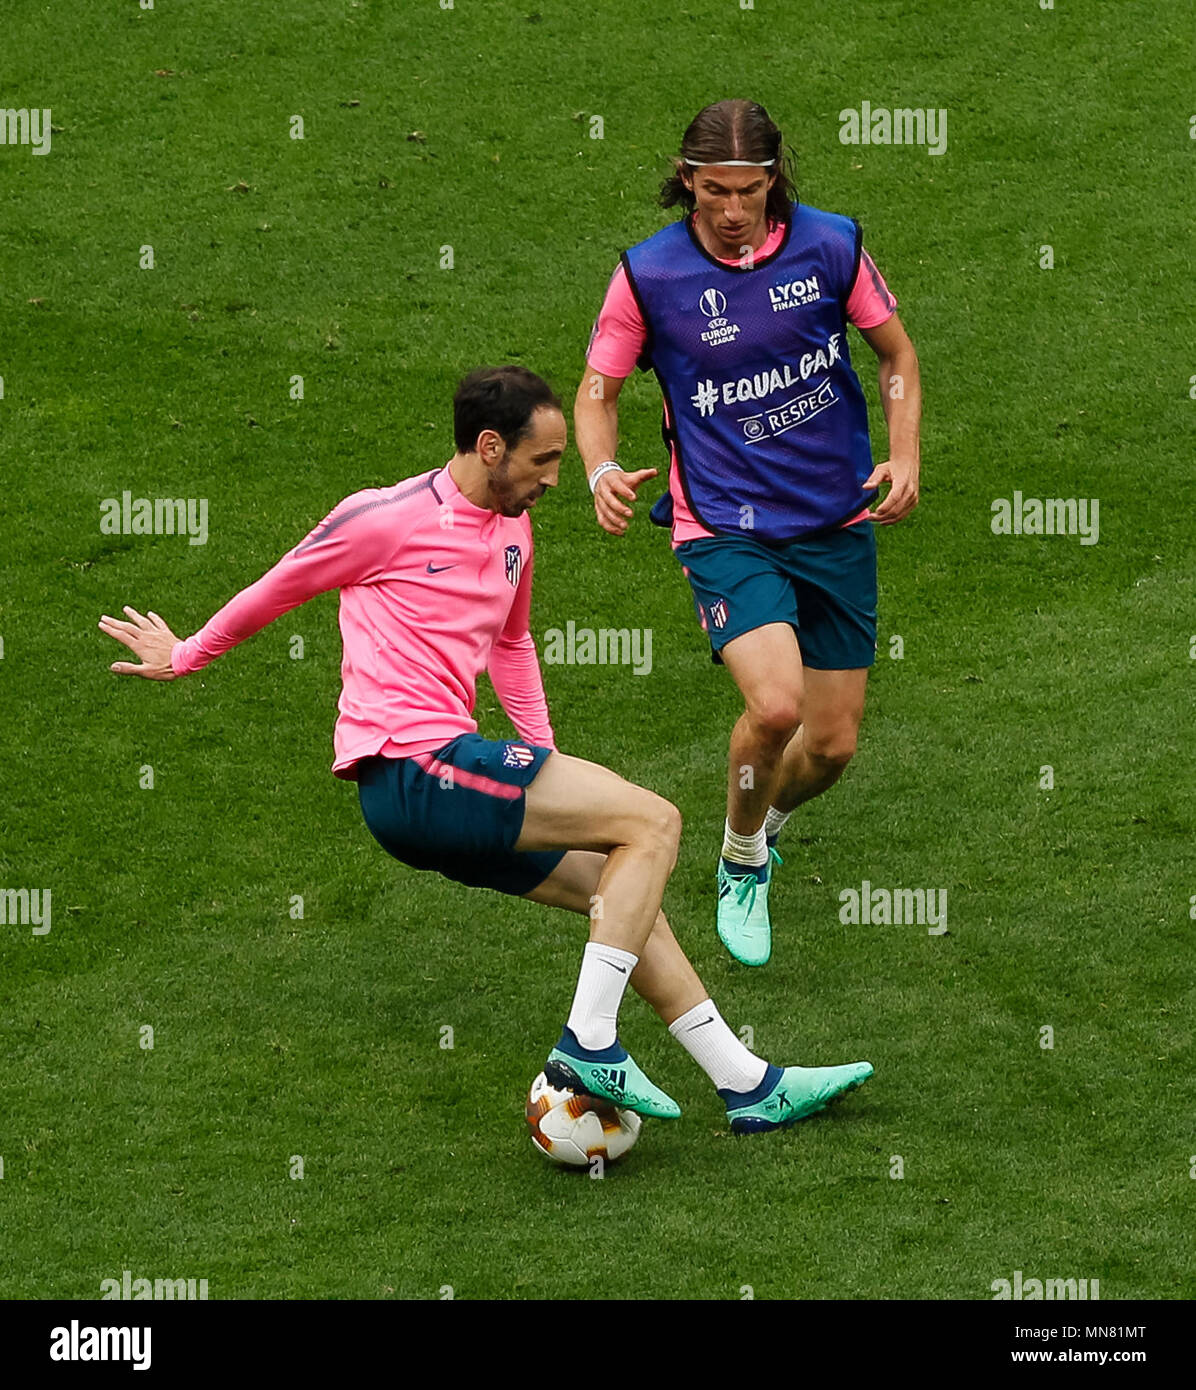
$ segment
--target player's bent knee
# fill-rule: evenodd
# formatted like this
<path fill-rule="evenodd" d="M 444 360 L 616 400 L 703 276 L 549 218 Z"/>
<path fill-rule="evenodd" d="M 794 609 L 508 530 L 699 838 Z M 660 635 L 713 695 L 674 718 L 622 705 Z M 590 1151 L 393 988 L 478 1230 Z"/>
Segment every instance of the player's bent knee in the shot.
<path fill-rule="evenodd" d="M 668 837 L 668 841 L 671 847 L 675 858 L 679 848 L 682 831 L 682 816 L 678 808 L 670 802 L 665 801 L 665 827 Z"/>
<path fill-rule="evenodd" d="M 841 769 L 845 767 L 854 756 L 857 749 L 857 737 L 854 730 L 812 732 L 807 728 L 805 736 L 805 749 L 808 755 L 819 761 Z"/>
<path fill-rule="evenodd" d="M 798 702 L 783 695 L 776 695 L 750 703 L 748 707 L 748 718 L 762 736 L 776 742 L 784 742 L 790 739 L 800 724 L 800 712 Z"/>
<path fill-rule="evenodd" d="M 681 814 L 677 807 L 666 799 L 653 793 L 646 793 L 642 809 L 643 823 L 642 839 L 657 853 L 669 856 L 674 863 L 679 849 L 682 826 Z"/>

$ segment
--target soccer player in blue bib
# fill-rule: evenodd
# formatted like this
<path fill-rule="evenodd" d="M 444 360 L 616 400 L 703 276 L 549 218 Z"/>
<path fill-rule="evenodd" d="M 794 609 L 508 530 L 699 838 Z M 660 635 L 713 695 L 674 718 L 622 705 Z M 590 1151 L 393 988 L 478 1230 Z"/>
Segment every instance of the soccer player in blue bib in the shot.
<path fill-rule="evenodd" d="M 781 133 L 759 104 L 729 99 L 703 109 L 687 128 L 673 176 L 662 187 L 661 204 L 684 206 L 688 215 L 623 253 L 586 351 L 589 371 L 577 391 L 574 428 L 602 527 L 623 535 L 640 485 L 658 470 L 624 471 L 616 462 L 619 389 L 635 367 L 654 370 L 664 396 L 663 434 L 670 451 L 669 487 L 651 511 L 652 521 L 668 527 L 715 660 L 728 666 L 746 705 L 731 734 L 724 841 L 717 871 L 719 936 L 733 956 L 749 965 L 764 965 L 772 951 L 768 891 L 777 838 L 791 811 L 836 783 L 854 753 L 876 641 L 876 554 L 873 524 L 890 525 L 906 517 L 918 501 L 920 389 L 917 355 L 853 219 L 799 204 L 785 168 Z M 854 324 L 876 354 L 889 438 L 889 458 L 874 467 L 864 395 L 850 359 L 847 324 Z M 890 487 L 874 511 L 881 484 Z"/>

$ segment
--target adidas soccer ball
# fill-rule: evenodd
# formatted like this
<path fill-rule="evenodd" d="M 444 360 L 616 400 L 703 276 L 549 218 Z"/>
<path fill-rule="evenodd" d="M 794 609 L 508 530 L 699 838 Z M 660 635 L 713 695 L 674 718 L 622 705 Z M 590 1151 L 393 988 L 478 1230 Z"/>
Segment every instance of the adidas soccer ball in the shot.
<path fill-rule="evenodd" d="M 596 1155 L 605 1162 L 612 1162 L 626 1153 L 637 1141 L 642 1121 L 637 1113 L 590 1096 L 552 1087 L 542 1072 L 533 1082 L 527 1097 L 525 1114 L 534 1145 L 552 1161 L 568 1166 L 587 1167 Z"/>

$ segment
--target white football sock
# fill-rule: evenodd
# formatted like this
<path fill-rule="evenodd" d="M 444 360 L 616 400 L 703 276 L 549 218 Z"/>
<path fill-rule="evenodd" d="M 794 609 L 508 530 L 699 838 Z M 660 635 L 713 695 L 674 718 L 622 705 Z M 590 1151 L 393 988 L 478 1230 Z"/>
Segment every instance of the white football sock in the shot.
<path fill-rule="evenodd" d="M 767 1070 L 767 1062 L 753 1054 L 732 1032 L 711 1001 L 707 999 L 681 1016 L 669 1026 L 669 1030 L 707 1074 L 717 1088 L 743 1092 L 750 1091 L 761 1083 Z"/>
<path fill-rule="evenodd" d="M 770 806 L 767 813 L 764 828 L 766 837 L 776 837 L 785 824 L 792 812 L 781 812 Z"/>
<path fill-rule="evenodd" d="M 600 1050 L 613 1044 L 617 1036 L 617 1013 L 631 973 L 638 962 L 637 956 L 613 946 L 591 942 L 586 944 L 574 998 L 567 1023 L 582 1046 L 588 1050 Z"/>
<path fill-rule="evenodd" d="M 727 820 L 725 828 L 722 857 L 731 863 L 758 867 L 767 863 L 769 857 L 764 826 L 752 835 L 741 835 L 733 831 Z"/>

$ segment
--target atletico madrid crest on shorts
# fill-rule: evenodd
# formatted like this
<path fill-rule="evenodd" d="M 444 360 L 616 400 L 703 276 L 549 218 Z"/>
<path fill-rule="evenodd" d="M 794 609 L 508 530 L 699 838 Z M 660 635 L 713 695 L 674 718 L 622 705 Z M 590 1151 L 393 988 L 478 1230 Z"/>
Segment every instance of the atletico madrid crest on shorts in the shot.
<path fill-rule="evenodd" d="M 726 600 L 720 599 L 709 606 L 710 621 L 716 629 L 722 629 L 726 625 L 728 614 Z"/>
<path fill-rule="evenodd" d="M 505 547 L 505 568 L 506 576 L 511 585 L 517 587 L 521 574 L 521 549 L 519 545 L 513 544 Z"/>
<path fill-rule="evenodd" d="M 531 748 L 525 745 L 516 743 L 508 743 L 504 751 L 502 761 L 504 766 L 510 768 L 523 768 L 529 766 L 534 760 L 535 756 Z"/>

